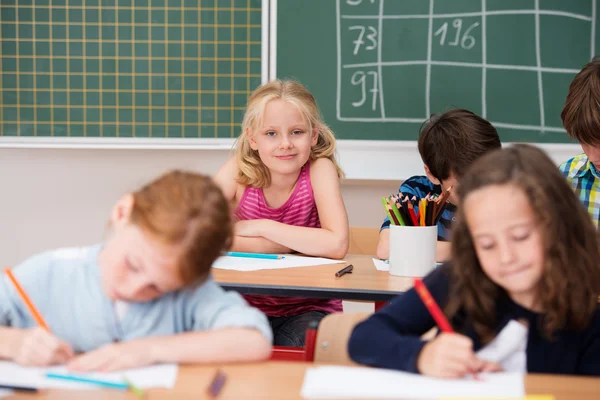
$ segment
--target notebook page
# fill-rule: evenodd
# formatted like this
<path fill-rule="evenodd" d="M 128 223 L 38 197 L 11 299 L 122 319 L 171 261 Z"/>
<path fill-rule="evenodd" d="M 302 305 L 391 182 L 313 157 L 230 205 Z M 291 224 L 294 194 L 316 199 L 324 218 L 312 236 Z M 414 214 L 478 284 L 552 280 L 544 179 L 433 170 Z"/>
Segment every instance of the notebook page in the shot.
<path fill-rule="evenodd" d="M 55 379 L 50 379 L 45 376 L 47 372 L 52 372 L 64 374 L 68 373 L 66 367 L 39 368 L 31 367 L 24 367 L 15 363 L 0 361 L 0 384 L 35 387 L 40 388 L 85 389 L 95 389 L 99 386 L 85 383 L 72 382 Z M 165 364 L 147 367 L 125 370 L 112 373 L 100 373 L 78 374 L 94 379 L 114 382 L 123 383 L 123 377 L 127 378 L 136 386 L 142 389 L 151 388 L 173 388 L 177 377 L 178 366 L 175 364 Z"/>
<path fill-rule="evenodd" d="M 220 269 L 242 271 L 252 271 L 268 269 L 282 269 L 299 267 L 303 267 L 323 265 L 345 263 L 343 260 L 336 260 L 324 258 L 312 257 L 289 255 L 285 255 L 284 258 L 276 260 L 252 258 L 225 256 L 219 257 L 212 265 L 213 268 Z"/>
<path fill-rule="evenodd" d="M 459 398 L 483 398 L 492 396 L 500 398 L 516 398 L 524 396 L 524 378 L 523 374 L 508 373 L 480 374 L 484 381 L 466 378 L 462 379 L 440 379 L 402 372 L 362 367 L 348 367 L 325 366 L 307 369 L 301 392 L 302 397 L 306 399 L 343 399 L 377 398 L 430 399 L 454 397 Z"/>

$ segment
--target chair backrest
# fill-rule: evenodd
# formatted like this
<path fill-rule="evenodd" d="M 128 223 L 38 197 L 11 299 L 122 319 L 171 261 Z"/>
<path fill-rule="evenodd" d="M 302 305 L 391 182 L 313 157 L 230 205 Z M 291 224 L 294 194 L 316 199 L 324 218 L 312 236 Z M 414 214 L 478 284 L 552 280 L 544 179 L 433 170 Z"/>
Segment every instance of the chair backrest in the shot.
<path fill-rule="evenodd" d="M 350 227 L 350 237 L 349 254 L 371 255 L 375 256 L 377 252 L 377 245 L 379 238 L 379 228 Z"/>
<path fill-rule="evenodd" d="M 322 319 L 319 323 L 314 353 L 314 362 L 342 365 L 358 365 L 350 359 L 347 349 L 348 341 L 354 327 L 360 322 L 366 319 L 371 313 L 334 313 L 329 315 Z"/>

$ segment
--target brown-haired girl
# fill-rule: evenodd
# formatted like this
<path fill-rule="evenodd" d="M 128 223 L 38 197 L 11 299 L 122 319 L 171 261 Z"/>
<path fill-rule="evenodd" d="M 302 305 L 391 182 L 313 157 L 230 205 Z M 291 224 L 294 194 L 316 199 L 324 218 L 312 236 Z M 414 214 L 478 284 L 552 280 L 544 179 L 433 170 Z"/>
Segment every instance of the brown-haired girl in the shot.
<path fill-rule="evenodd" d="M 444 307 L 446 314 L 457 333 L 442 333 L 429 342 L 419 338 L 436 324 L 414 290 L 408 292 L 355 328 L 349 344 L 349 351 L 355 361 L 374 366 L 404 370 L 440 377 L 459 377 L 469 373 L 502 370 L 520 372 L 589 375 L 600 375 L 600 309 L 597 301 L 600 290 L 600 254 L 596 232 L 584 208 L 550 159 L 539 149 L 526 145 L 519 145 L 488 154 L 476 162 L 462 179 L 458 189 L 459 211 L 452 238 L 452 262 L 426 276 L 425 283 L 436 301 Z"/>
<path fill-rule="evenodd" d="M 232 227 L 228 205 L 222 193 L 209 177 L 187 172 L 173 171 L 162 176 L 133 193 L 125 195 L 114 206 L 110 221 L 111 232 L 105 243 L 87 248 L 54 250 L 34 256 L 14 269 L 14 274 L 47 322 L 50 332 L 38 327 L 9 281 L 0 276 L 0 359 L 10 359 L 24 365 L 46 365 L 67 363 L 70 369 L 82 371 L 97 370 L 106 371 L 136 367 L 157 363 L 211 363 L 260 360 L 270 356 L 272 334 L 265 315 L 248 305 L 237 293 L 226 293 L 210 277 L 211 264 L 231 243 Z"/>

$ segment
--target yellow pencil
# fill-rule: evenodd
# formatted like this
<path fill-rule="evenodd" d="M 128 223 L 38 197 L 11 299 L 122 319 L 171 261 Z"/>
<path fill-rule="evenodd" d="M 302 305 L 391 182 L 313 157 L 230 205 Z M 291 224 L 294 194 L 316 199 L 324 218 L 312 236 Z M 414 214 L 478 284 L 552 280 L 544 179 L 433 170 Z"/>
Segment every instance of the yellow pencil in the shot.
<path fill-rule="evenodd" d="M 425 218 L 426 214 L 427 200 L 423 199 L 421 199 L 420 202 L 420 211 L 419 209 L 420 217 L 420 224 L 421 226 L 425 226 Z"/>

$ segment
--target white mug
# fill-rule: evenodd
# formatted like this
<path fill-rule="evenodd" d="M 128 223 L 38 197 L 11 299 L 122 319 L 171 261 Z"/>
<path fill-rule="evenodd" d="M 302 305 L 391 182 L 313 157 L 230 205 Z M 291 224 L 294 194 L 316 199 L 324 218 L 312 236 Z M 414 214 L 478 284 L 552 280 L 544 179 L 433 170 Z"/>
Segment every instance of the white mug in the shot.
<path fill-rule="evenodd" d="M 390 265 L 389 272 L 392 275 L 412 277 L 423 277 L 433 270 L 436 266 L 436 261 L 437 225 L 431 226 L 406 226 L 390 225 L 390 256 L 389 261 Z"/>

